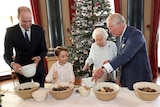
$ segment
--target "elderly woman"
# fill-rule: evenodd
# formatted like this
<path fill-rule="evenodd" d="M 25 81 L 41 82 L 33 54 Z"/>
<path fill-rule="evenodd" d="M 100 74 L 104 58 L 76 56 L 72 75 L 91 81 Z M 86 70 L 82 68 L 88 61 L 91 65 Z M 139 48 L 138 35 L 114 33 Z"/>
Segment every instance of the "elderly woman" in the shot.
<path fill-rule="evenodd" d="M 113 59 L 116 55 L 117 57 L 117 51 L 116 44 L 114 42 L 110 41 L 107 40 L 108 36 L 108 34 L 104 28 L 99 28 L 101 27 L 97 28 L 93 31 L 92 36 L 92 37 L 95 41 L 96 42 L 92 44 L 88 58 L 86 60 L 85 64 L 83 68 L 83 70 L 90 69 L 90 65 L 92 64 L 94 65 L 93 70 L 93 74 L 94 72 L 94 70 L 101 67 L 104 63 L 108 61 Z M 115 82 L 116 78 L 116 71 L 115 71 L 111 73 L 106 73 L 103 77 L 98 80 L 100 82 L 107 81 L 111 81 Z"/>

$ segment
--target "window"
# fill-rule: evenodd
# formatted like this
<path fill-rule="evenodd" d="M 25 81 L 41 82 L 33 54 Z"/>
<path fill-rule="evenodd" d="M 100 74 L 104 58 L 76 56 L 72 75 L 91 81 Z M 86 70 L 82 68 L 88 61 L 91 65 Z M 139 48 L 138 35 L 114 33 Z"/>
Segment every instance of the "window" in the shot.
<path fill-rule="evenodd" d="M 110 2 L 111 6 L 111 13 L 115 13 L 114 4 L 114 0 L 107 0 Z"/>
<path fill-rule="evenodd" d="M 20 6 L 26 6 L 30 8 L 31 8 L 30 4 L 30 0 L 3 0 L 2 2 L 1 0 L 0 7 L 0 32 L 1 30 L 0 35 L 1 36 L 0 43 L 0 49 L 4 50 L 4 37 L 6 32 L 6 28 L 16 24 L 18 23 L 17 14 L 17 8 Z M 10 67 L 8 66 L 4 60 L 3 56 L 4 52 L 5 51 L 1 51 L 0 54 L 0 63 L 1 67 L 0 68 L 0 72 L 6 71 L 10 71 Z"/>

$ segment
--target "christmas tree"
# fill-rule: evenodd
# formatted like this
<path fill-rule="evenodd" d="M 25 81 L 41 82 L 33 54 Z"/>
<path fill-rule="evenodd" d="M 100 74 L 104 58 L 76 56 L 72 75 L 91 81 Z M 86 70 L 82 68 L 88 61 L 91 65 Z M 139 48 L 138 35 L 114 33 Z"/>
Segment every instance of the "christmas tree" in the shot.
<path fill-rule="evenodd" d="M 72 44 L 72 46 L 68 47 L 69 51 L 69 55 L 70 55 L 69 60 L 73 65 L 73 69 L 76 77 L 77 76 L 82 76 L 84 77 L 91 76 L 92 73 L 89 71 L 83 71 L 83 67 L 85 63 L 85 61 L 88 56 L 90 49 L 91 45 L 94 41 L 92 37 L 92 33 L 95 28 L 97 27 L 101 27 L 106 28 L 105 21 L 109 14 L 110 14 L 111 8 L 110 2 L 107 0 L 74 0 L 75 3 L 74 4 L 72 7 L 75 11 L 76 12 L 71 15 L 73 16 L 71 26 L 69 30 L 67 31 L 70 33 L 70 37 Z"/>

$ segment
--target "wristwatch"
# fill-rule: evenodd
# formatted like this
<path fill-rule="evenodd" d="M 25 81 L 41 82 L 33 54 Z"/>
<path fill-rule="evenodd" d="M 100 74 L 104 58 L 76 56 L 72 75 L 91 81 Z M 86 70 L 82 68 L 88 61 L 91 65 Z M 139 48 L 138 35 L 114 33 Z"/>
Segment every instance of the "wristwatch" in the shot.
<path fill-rule="evenodd" d="M 104 73 L 106 72 L 106 70 L 104 66 L 101 67 Z"/>

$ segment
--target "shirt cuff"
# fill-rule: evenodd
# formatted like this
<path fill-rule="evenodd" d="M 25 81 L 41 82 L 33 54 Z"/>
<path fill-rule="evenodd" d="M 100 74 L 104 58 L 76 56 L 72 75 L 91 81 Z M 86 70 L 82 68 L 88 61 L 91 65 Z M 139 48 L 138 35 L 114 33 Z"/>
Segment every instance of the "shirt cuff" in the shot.
<path fill-rule="evenodd" d="M 39 56 L 38 55 L 39 61 L 41 61 L 41 57 Z"/>
<path fill-rule="evenodd" d="M 109 74 L 110 73 L 114 70 L 110 63 L 107 63 L 102 66 L 106 69 L 106 70 Z"/>

